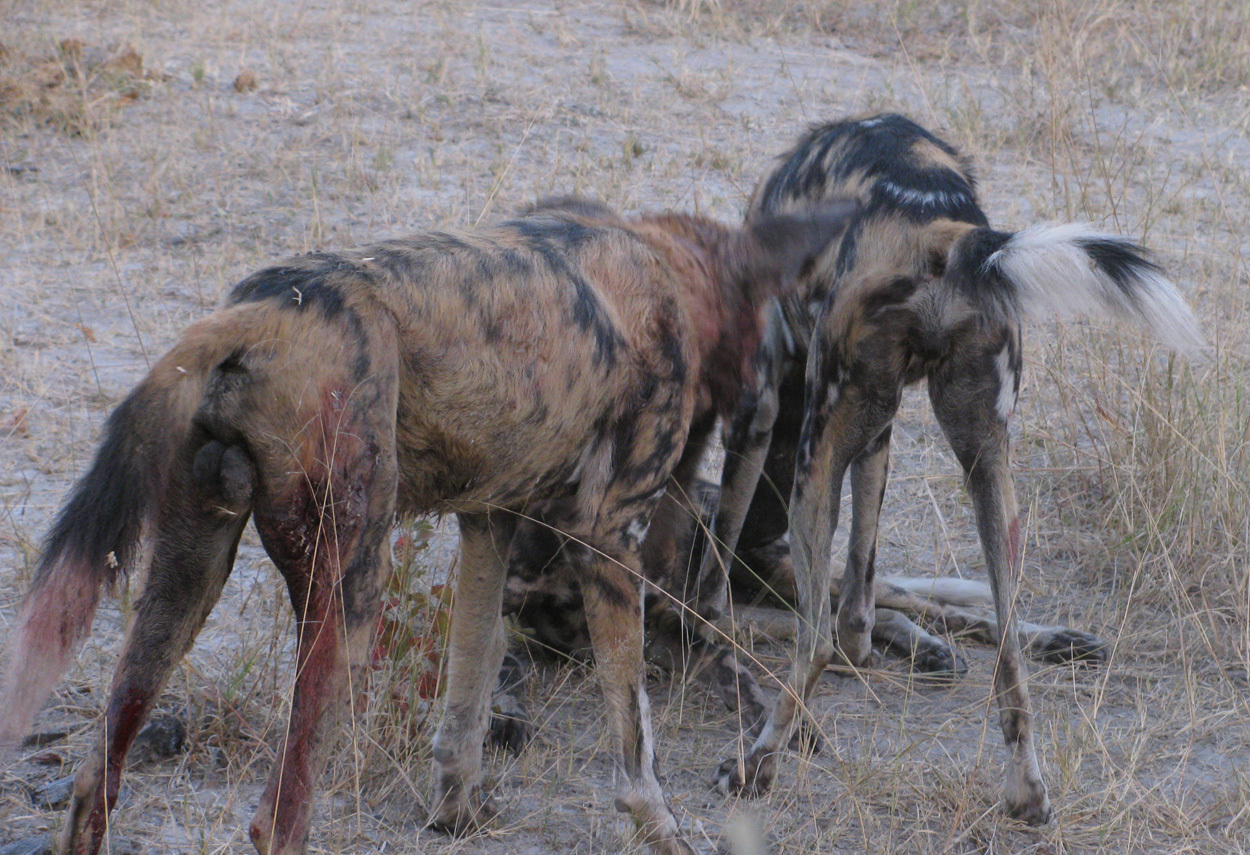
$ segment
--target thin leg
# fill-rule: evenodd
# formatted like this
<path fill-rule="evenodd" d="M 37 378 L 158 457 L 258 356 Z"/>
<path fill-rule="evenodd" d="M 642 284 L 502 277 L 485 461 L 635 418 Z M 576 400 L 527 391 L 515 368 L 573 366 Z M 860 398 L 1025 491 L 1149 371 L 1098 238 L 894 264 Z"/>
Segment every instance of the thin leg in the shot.
<path fill-rule="evenodd" d="M 875 560 L 879 519 L 888 473 L 889 446 L 891 429 L 887 426 L 852 463 L 850 472 L 852 491 L 852 521 L 847 563 L 844 574 L 838 609 L 836 639 L 841 652 L 852 665 L 863 666 L 872 658 L 872 633 L 875 613 L 874 596 Z"/>
<path fill-rule="evenodd" d="M 105 837 L 108 815 L 117 799 L 125 756 L 169 676 L 193 642 L 218 599 L 233 564 L 236 548 L 249 514 L 255 478 L 251 463 L 240 449 L 212 441 L 175 469 L 159 521 L 151 567 L 120 657 L 100 739 L 77 774 L 67 820 L 57 838 L 57 852 L 78 855 L 95 855 Z"/>
<path fill-rule="evenodd" d="M 643 664 L 643 636 L 640 574 L 637 551 L 622 544 L 607 555 L 596 551 L 588 557 L 583 587 L 587 619 L 595 654 L 597 671 L 608 708 L 614 751 L 622 778 L 619 782 L 616 805 L 619 811 L 630 813 L 652 850 L 660 855 L 693 855 L 693 851 L 678 835 L 677 822 L 667 804 L 655 772 L 655 753 Z"/>
<path fill-rule="evenodd" d="M 999 654 L 995 670 L 995 691 L 1005 743 L 1011 752 L 1005 784 L 1005 797 L 1008 813 L 1034 825 L 1049 822 L 1052 811 L 1036 757 L 1026 671 L 1015 624 L 1016 589 L 1021 570 L 1020 523 L 1011 475 L 1006 413 L 1000 404 L 999 385 L 1012 379 L 998 376 L 992 354 L 979 364 L 957 363 L 945 366 L 929 378 L 930 395 L 936 415 L 965 473 L 966 482 L 973 504 L 1000 628 Z"/>
<path fill-rule="evenodd" d="M 775 776 L 778 751 L 790 741 L 798 706 L 806 703 L 818 679 L 834 654 L 830 595 L 832 580 L 830 548 L 838 520 L 841 487 L 847 468 L 892 421 L 898 405 L 901 386 L 890 382 L 888 372 L 873 373 L 874 385 L 837 384 L 838 367 L 828 363 L 837 350 L 816 343 L 809 358 L 806 402 L 790 510 L 792 553 L 799 616 L 795 659 L 788 686 L 782 691 L 762 732 L 740 764 L 736 757 L 725 761 L 715 772 L 717 785 L 725 790 L 758 793 L 768 788 Z"/>
<path fill-rule="evenodd" d="M 443 718 L 433 744 L 435 767 L 434 803 L 429 826 L 452 833 L 462 833 L 482 825 L 498 813 L 494 803 L 481 792 L 483 740 L 487 731 L 491 697 L 505 652 L 506 638 L 501 615 L 509 549 L 516 524 L 513 514 L 459 514 L 461 555 L 448 645 L 446 704 Z"/>
<path fill-rule="evenodd" d="M 790 361 L 786 352 L 785 322 L 776 301 L 770 301 L 763 340 L 753 360 L 754 384 L 742 394 L 735 412 L 728 422 L 724 436 L 725 454 L 718 504 L 714 519 L 712 540 L 704 553 L 699 579 L 719 578 L 725 581 L 720 590 L 727 591 L 730 569 L 748 511 L 758 490 L 769 488 L 760 482 L 772 443 L 773 429 L 778 417 L 782 379 Z M 722 611 L 728 602 L 720 602 L 717 611 Z"/>

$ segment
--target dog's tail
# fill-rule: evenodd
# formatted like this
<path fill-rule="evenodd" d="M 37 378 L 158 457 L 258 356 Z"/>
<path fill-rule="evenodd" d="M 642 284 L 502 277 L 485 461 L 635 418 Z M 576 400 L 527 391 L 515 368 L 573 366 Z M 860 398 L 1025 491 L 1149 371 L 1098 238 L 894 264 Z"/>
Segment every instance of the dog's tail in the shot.
<path fill-rule="evenodd" d="M 102 590 L 139 563 L 140 538 L 153 522 L 175 461 L 190 438 L 193 418 L 204 397 L 208 373 L 238 346 L 221 333 L 236 310 L 226 310 L 193 327 L 109 416 L 98 451 L 88 472 L 77 482 L 46 537 L 30 590 L 25 596 L 9 638 L 0 681 L 0 759 L 16 748 L 34 717 L 88 634 Z"/>
<path fill-rule="evenodd" d="M 1203 349 L 1204 340 L 1194 316 L 1177 289 L 1143 247 L 1127 238 L 1098 232 L 1086 224 L 1042 224 L 1009 234 L 986 228 L 969 228 L 950 246 L 944 280 L 980 310 L 998 319 L 1044 315 L 1104 317 L 1133 323 L 1149 331 L 1155 338 L 1179 351 L 1192 354 Z"/>

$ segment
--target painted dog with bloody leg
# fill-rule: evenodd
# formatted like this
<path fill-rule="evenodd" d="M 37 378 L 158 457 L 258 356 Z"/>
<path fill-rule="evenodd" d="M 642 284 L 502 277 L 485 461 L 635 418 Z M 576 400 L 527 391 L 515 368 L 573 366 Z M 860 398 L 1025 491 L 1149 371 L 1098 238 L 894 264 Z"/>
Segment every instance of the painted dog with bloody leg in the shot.
<path fill-rule="evenodd" d="M 1010 753 L 1004 795 L 1008 813 L 1031 823 L 1048 822 L 1052 810 L 1036 757 L 1028 693 L 1013 609 L 1021 566 L 1020 525 L 1010 469 L 1007 424 L 1016 404 L 1021 368 L 1021 322 L 1038 314 L 1092 314 L 1135 323 L 1178 350 L 1197 350 L 1203 341 L 1187 305 L 1156 265 L 1131 241 L 1076 224 L 1035 226 L 1013 234 L 992 229 L 978 203 L 970 164 L 950 146 L 899 114 L 817 125 L 779 162 L 753 193 L 748 222 L 834 196 L 859 199 L 862 208 L 839 242 L 828 250 L 783 305 L 758 353 L 777 357 L 755 373 L 760 385 L 744 395 L 726 434 L 726 463 L 715 527 L 717 550 L 707 560 L 720 566 L 788 532 L 799 613 L 796 657 L 788 684 L 748 753 L 724 761 L 714 778 L 726 790 L 756 792 L 769 787 L 797 716 L 836 650 L 856 666 L 868 660 L 874 624 L 874 565 L 878 516 L 886 480 L 890 433 L 903 387 L 926 379 L 932 407 L 963 471 L 973 505 L 1000 628 L 994 683 L 1002 730 Z M 834 626 L 830 545 L 838 520 L 841 487 L 849 469 L 852 493 L 851 534 Z M 755 527 L 752 544 L 739 541 L 744 525 Z"/>
<path fill-rule="evenodd" d="M 0 751 L 15 747 L 87 632 L 102 588 L 147 558 L 146 581 L 117 667 L 100 740 L 76 777 L 70 814 L 57 842 L 61 852 L 95 853 L 101 845 L 129 746 L 170 673 L 192 643 L 220 594 L 249 515 L 288 588 L 297 623 L 297 669 L 287 736 L 251 824 L 250 837 L 261 853 L 302 852 L 307 840 L 314 789 L 345 712 L 364 686 L 370 641 L 390 567 L 390 534 L 395 515 L 457 514 L 461 557 L 449 642 L 445 716 L 434 740 L 435 780 L 431 825 L 458 833 L 476 826 L 494 813 L 480 781 L 489 699 L 505 648 L 501 606 L 506 562 L 518 516 L 540 515 L 586 544 L 576 555 L 620 776 L 617 806 L 630 813 L 655 852 L 688 853 L 656 777 L 642 659 L 639 551 L 655 508 L 674 473 L 688 472 L 717 416 L 734 408 L 761 331 L 761 309 L 842 230 L 852 206 L 836 204 L 732 228 L 699 218 L 668 214 L 622 219 L 595 202 L 562 199 L 490 229 L 454 234 L 434 232 L 342 252 L 309 254 L 261 271 L 235 286 L 222 309 L 191 327 L 109 417 L 99 453 L 57 517 L 9 640 L 0 689 Z"/>

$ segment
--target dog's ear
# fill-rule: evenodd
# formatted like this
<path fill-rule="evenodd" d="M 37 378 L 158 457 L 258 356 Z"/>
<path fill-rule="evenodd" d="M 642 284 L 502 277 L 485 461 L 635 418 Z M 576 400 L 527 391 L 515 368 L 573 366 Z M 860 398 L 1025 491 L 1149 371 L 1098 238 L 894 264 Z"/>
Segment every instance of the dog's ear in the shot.
<path fill-rule="evenodd" d="M 850 200 L 833 200 L 800 212 L 766 216 L 748 225 L 748 261 L 746 273 L 753 296 L 764 297 L 792 290 L 795 283 L 810 272 L 827 247 L 842 235 L 859 210 L 859 204 Z"/>

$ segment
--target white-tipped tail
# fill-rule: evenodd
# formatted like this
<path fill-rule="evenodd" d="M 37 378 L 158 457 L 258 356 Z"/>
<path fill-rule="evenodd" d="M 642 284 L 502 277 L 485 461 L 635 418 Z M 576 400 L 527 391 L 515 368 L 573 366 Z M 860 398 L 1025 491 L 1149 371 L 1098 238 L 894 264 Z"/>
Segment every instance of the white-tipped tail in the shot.
<path fill-rule="evenodd" d="M 984 260 L 983 272 L 996 271 L 1016 289 L 1019 307 L 1025 314 L 1055 314 L 1065 317 L 1079 315 L 1113 318 L 1141 325 L 1162 342 L 1183 353 L 1194 354 L 1204 349 L 1205 340 L 1189 307 L 1173 283 L 1137 243 L 1122 237 L 1096 231 L 1088 224 L 1045 224 L 1029 227 L 1013 235 Z"/>

